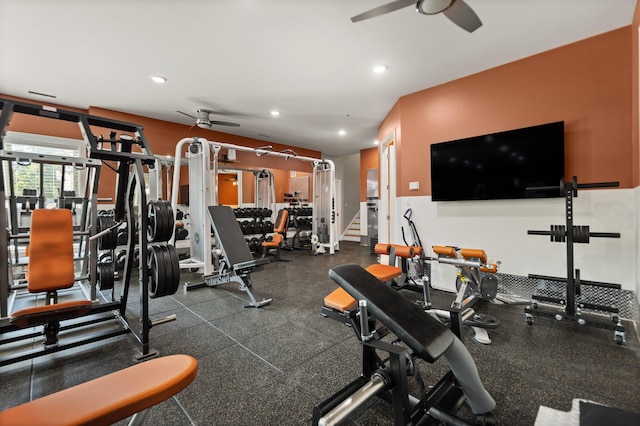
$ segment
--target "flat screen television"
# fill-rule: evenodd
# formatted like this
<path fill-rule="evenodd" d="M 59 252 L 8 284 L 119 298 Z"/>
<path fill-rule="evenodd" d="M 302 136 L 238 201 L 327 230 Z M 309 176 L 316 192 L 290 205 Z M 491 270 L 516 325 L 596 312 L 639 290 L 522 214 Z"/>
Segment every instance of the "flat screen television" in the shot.
<path fill-rule="evenodd" d="M 557 197 L 563 196 L 558 189 L 530 191 L 526 188 L 550 186 L 558 187 L 564 176 L 564 121 L 545 124 L 440 143 L 431 145 L 432 201 L 477 200 Z"/>

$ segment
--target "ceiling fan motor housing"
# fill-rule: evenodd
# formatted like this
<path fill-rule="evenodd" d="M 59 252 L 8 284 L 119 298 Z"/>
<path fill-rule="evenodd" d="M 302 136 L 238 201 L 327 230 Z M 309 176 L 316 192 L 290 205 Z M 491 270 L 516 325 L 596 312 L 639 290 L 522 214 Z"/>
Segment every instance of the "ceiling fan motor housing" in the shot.
<path fill-rule="evenodd" d="M 442 12 L 450 7 L 456 0 L 419 0 L 416 5 L 416 9 L 419 13 L 429 15 L 437 14 Z"/>

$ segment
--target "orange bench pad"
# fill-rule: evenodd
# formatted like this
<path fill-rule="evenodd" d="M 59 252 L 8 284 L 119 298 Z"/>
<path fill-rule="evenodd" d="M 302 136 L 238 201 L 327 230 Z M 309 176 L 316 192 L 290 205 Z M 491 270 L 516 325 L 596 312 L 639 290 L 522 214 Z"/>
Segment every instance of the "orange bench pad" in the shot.
<path fill-rule="evenodd" d="M 89 300 L 74 300 L 71 301 L 47 305 L 36 306 L 19 310 L 10 315 L 10 323 L 18 327 L 23 328 L 47 323 L 51 321 L 60 321 L 86 315 L 91 309 L 93 303 Z"/>
<path fill-rule="evenodd" d="M 186 355 L 172 355 L 145 362 L 18 406 L 4 411 L 0 412 L 0 425 L 46 425 L 50 426 L 65 425 L 110 425 L 153 406 L 171 397 L 181 391 L 194 380 L 197 374 L 197 362 L 193 357 Z"/>
<path fill-rule="evenodd" d="M 261 243 L 262 248 L 263 247 L 279 247 L 284 237 L 280 234 L 274 234 L 273 237 L 272 241 L 265 241 Z"/>
<path fill-rule="evenodd" d="M 339 287 L 324 298 L 324 303 L 327 307 L 343 312 L 353 309 L 357 305 L 357 301 L 344 290 L 343 288 Z"/>
<path fill-rule="evenodd" d="M 56 290 L 73 286 L 74 282 L 73 224 L 71 210 L 65 209 L 37 209 L 32 212 L 29 247 L 29 269 L 28 288 L 30 292 L 40 292 Z"/>
<path fill-rule="evenodd" d="M 460 254 L 466 259 L 470 259 L 474 258 L 479 259 L 482 263 L 486 263 L 487 259 L 487 256 L 484 250 L 480 249 L 471 249 L 465 248 L 460 251 Z"/>
<path fill-rule="evenodd" d="M 395 250 L 395 255 L 398 257 L 406 258 L 410 258 L 414 256 L 414 250 L 413 246 L 407 246 L 393 245 L 393 246 Z"/>
<path fill-rule="evenodd" d="M 395 278 L 401 276 L 402 272 L 401 268 L 395 266 L 379 264 L 373 264 L 365 268 L 369 273 L 373 275 L 377 278 L 382 281 L 388 281 Z"/>
<path fill-rule="evenodd" d="M 453 258 L 457 258 L 457 254 L 454 247 L 446 246 L 433 246 L 433 250 L 436 254 L 446 256 Z"/>
<path fill-rule="evenodd" d="M 374 248 L 375 255 L 376 254 L 386 255 L 390 253 L 391 244 L 385 243 L 377 243 Z"/>

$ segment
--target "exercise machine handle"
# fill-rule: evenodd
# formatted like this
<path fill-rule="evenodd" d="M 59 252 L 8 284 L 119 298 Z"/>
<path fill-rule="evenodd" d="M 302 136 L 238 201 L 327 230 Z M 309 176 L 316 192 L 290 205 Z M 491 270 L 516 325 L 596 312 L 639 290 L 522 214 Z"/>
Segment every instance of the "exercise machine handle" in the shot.
<path fill-rule="evenodd" d="M 334 425 L 341 421 L 371 398 L 380 392 L 388 388 L 389 382 L 383 374 L 379 372 L 373 374 L 371 379 L 363 386 L 328 413 L 319 419 L 318 426 L 329 426 Z"/>

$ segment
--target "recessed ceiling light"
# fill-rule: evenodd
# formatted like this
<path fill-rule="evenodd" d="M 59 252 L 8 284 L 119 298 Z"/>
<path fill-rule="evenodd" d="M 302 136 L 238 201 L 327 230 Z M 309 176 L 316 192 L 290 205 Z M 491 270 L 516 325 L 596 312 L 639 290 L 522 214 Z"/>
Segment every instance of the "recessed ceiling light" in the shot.
<path fill-rule="evenodd" d="M 373 144 L 376 145 L 380 144 L 379 143 L 379 141 L 378 140 L 374 140 Z"/>
<path fill-rule="evenodd" d="M 383 73 L 388 69 L 388 66 L 386 65 L 378 65 L 373 68 L 373 72 L 378 74 Z"/>
<path fill-rule="evenodd" d="M 165 83 L 167 80 L 167 78 L 163 76 L 159 75 L 152 75 L 151 77 L 152 81 L 156 83 L 161 84 Z"/>
<path fill-rule="evenodd" d="M 346 135 L 346 131 L 344 130 L 339 130 L 338 134 L 341 136 L 342 136 Z"/>
<path fill-rule="evenodd" d="M 279 116 L 280 114 L 280 112 L 276 110 L 273 110 L 269 113 L 273 116 Z"/>

